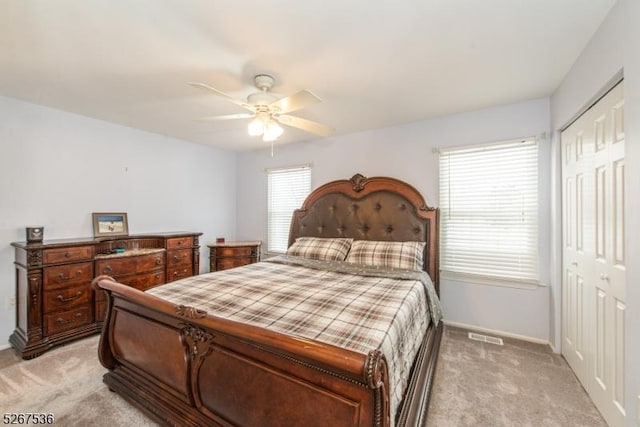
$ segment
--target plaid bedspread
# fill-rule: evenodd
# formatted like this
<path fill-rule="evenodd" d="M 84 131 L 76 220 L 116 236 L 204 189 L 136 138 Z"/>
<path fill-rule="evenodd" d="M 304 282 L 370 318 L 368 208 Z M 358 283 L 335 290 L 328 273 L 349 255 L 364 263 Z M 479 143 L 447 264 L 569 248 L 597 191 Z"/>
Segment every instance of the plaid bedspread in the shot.
<path fill-rule="evenodd" d="M 217 316 L 270 329 L 282 333 L 315 340 L 365 354 L 375 349 L 380 350 L 389 364 L 391 412 L 395 415 L 407 384 L 410 370 L 431 318 L 438 320 L 440 315 L 438 302 L 427 274 L 417 276 L 408 272 L 361 267 L 355 268 L 347 263 L 305 260 L 300 258 L 285 256 L 238 268 L 191 277 L 150 289 L 148 293 L 177 304 L 195 307 Z M 434 293 L 430 302 L 427 293 Z M 435 310 L 428 309 L 430 303 Z"/>

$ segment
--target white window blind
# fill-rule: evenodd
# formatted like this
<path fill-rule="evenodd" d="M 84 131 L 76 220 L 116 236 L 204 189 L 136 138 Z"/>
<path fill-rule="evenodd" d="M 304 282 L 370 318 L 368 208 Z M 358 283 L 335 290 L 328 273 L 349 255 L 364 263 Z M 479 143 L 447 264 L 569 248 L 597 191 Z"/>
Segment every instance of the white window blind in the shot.
<path fill-rule="evenodd" d="M 288 247 L 288 240 L 291 220 L 294 210 L 300 208 L 311 189 L 311 170 L 309 165 L 289 168 L 267 170 L 268 178 L 268 240 L 267 251 L 278 253 L 285 253 Z"/>
<path fill-rule="evenodd" d="M 537 284 L 539 279 L 538 270 L 538 146 L 534 138 L 521 141 L 516 141 L 441 151 L 440 163 L 441 255 L 440 265 L 443 271 L 454 277 L 470 275 L 491 280 Z"/>

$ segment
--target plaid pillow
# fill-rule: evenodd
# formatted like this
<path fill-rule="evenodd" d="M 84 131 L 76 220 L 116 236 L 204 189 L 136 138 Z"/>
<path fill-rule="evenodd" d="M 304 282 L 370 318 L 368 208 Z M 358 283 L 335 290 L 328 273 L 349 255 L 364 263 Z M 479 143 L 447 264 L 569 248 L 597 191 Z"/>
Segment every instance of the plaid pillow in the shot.
<path fill-rule="evenodd" d="M 370 241 L 356 240 L 353 243 L 346 259 L 347 262 L 373 266 L 397 268 L 402 269 L 419 270 L 423 270 L 423 254 L 425 242 L 410 241 L 406 242 L 378 241 Z"/>
<path fill-rule="evenodd" d="M 350 248 L 353 239 L 349 238 L 326 238 L 304 237 L 299 237 L 291 246 L 287 251 L 287 255 L 307 258 L 312 259 L 332 261 L 333 260 L 344 261 Z"/>

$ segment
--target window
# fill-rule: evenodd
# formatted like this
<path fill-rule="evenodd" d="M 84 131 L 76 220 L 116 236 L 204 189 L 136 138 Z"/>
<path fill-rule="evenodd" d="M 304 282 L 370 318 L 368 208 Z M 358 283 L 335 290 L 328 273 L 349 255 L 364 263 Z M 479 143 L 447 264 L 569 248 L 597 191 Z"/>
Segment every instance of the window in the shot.
<path fill-rule="evenodd" d="M 309 165 L 296 167 L 267 170 L 268 178 L 268 240 L 267 251 L 277 253 L 286 253 L 291 221 L 294 210 L 300 208 L 311 189 L 311 170 Z"/>
<path fill-rule="evenodd" d="M 483 283 L 505 284 L 510 283 L 538 284 L 538 145 L 534 139 L 523 140 L 441 151 L 440 162 L 441 255 L 440 265 L 444 275 L 454 279 L 469 276 Z"/>

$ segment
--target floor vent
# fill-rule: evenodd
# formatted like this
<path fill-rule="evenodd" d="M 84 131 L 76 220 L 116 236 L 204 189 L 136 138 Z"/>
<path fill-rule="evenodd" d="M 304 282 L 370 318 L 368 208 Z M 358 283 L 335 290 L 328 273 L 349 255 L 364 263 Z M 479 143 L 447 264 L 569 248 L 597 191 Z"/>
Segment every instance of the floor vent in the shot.
<path fill-rule="evenodd" d="M 502 346 L 504 341 L 500 338 L 489 336 L 471 332 L 469 332 L 468 335 L 469 339 L 488 343 Z"/>

